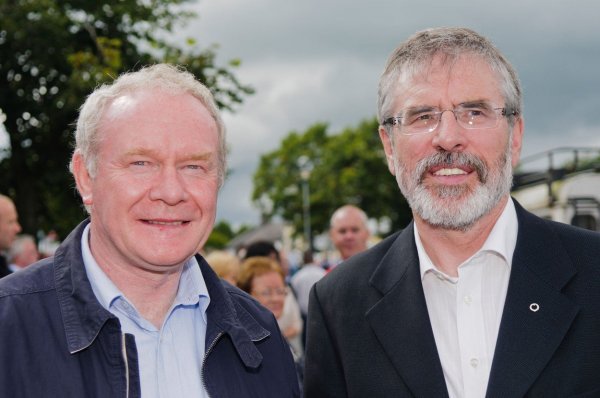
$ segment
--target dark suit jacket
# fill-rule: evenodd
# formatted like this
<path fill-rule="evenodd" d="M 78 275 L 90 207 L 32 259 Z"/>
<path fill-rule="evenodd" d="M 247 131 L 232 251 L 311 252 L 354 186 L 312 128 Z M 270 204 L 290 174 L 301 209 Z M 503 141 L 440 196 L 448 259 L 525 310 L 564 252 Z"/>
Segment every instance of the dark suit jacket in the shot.
<path fill-rule="evenodd" d="M 349 259 L 316 284 L 311 293 L 309 311 L 305 379 L 305 396 L 310 398 L 331 397 L 448 397 L 447 390 L 429 319 L 420 276 L 418 257 L 412 224 L 404 230 L 388 238 L 369 250 Z M 600 234 L 541 219 L 527 212 L 515 202 L 519 226 L 508 289 L 486 396 L 503 398 L 520 397 L 600 397 Z M 537 313 L 529 310 L 532 303 L 540 305 Z"/>

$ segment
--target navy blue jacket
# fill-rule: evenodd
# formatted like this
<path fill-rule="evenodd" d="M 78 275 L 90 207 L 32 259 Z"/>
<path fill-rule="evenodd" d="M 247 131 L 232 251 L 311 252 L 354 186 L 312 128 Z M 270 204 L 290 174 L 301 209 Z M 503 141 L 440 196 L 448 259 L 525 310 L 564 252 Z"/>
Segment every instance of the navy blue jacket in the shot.
<path fill-rule="evenodd" d="M 88 221 L 84 221 L 70 234 L 52 258 L 47 259 L 0 280 L 0 397 L 123 398 L 140 398 L 140 385 L 137 352 L 134 337 L 121 332 L 119 320 L 100 305 L 93 292 L 84 268 L 80 246 L 82 232 Z M 273 315 L 241 290 L 221 282 L 203 259 L 197 257 L 211 300 L 207 312 L 206 352 L 202 375 L 207 390 L 211 397 L 298 397 L 300 393 L 292 356 L 288 345 L 282 336 Z"/>

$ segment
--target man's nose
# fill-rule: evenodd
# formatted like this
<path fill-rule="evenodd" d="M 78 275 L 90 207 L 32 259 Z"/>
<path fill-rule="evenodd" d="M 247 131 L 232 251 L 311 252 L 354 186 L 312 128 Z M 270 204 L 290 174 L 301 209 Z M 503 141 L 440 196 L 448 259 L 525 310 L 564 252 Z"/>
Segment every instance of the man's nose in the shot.
<path fill-rule="evenodd" d="M 161 200 L 170 205 L 175 205 L 180 202 L 186 200 L 188 195 L 183 178 L 175 167 L 164 167 L 156 178 L 153 185 L 150 190 L 150 199 L 155 200 Z"/>
<path fill-rule="evenodd" d="M 451 152 L 463 147 L 466 143 L 466 137 L 464 133 L 464 128 L 459 125 L 454 111 L 450 110 L 444 110 L 440 115 L 439 123 L 436 130 L 433 131 L 432 144 L 438 148 Z"/>

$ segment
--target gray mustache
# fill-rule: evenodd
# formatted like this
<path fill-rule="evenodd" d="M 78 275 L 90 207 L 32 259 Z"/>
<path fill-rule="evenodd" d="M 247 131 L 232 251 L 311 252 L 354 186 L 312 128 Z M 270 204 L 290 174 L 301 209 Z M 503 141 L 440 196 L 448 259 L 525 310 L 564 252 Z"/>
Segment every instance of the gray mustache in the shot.
<path fill-rule="evenodd" d="M 487 181 L 488 173 L 488 168 L 486 164 L 483 160 L 476 156 L 468 153 L 456 152 L 440 151 L 435 154 L 421 160 L 417 163 L 416 170 L 416 175 L 420 176 L 419 182 L 423 181 L 427 172 L 427 170 L 435 166 L 452 167 L 468 167 L 475 170 L 481 183 L 485 183 Z"/>

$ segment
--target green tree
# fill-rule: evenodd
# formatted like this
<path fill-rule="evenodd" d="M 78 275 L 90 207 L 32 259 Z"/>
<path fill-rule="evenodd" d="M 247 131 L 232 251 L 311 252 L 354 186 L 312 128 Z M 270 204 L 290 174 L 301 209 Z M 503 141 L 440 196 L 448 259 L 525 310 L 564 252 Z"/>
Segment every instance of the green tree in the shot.
<path fill-rule="evenodd" d="M 164 38 L 177 27 L 195 16 L 183 7 L 192 0 L 121 0 L 117 2 L 102 2 L 75 0 L 0 0 L 0 108 L 6 116 L 4 123 L 10 137 L 10 149 L 0 153 L 0 191 L 14 197 L 25 232 L 34 232 L 39 228 L 55 228 L 62 236 L 85 216 L 67 168 L 72 149 L 72 131 L 78 108 L 94 87 L 111 80 L 121 72 L 138 69 L 145 65 L 163 61 L 184 65 L 212 90 L 220 108 L 231 109 L 253 90 L 249 87 L 240 84 L 231 70 L 239 65 L 239 60 L 234 60 L 225 66 L 215 64 L 216 47 L 200 49 L 192 39 L 178 45 L 170 45 Z"/>
<path fill-rule="evenodd" d="M 231 240 L 237 236 L 245 232 L 251 228 L 245 224 L 234 230 L 228 222 L 224 221 L 219 221 L 214 227 L 204 247 L 205 251 L 209 252 L 213 250 L 217 250 L 224 249 Z"/>
<path fill-rule="evenodd" d="M 364 209 L 370 217 L 381 221 L 387 218 L 391 222 L 392 231 L 405 226 L 411 220 L 411 213 L 405 200 L 399 191 L 395 180 L 390 174 L 386 166 L 384 153 L 377 133 L 378 123 L 376 118 L 361 121 L 357 127 L 347 128 L 337 134 L 328 134 L 326 124 L 318 123 L 308 128 L 304 133 L 292 132 L 284 138 L 279 148 L 262 156 L 257 170 L 254 175 L 254 188 L 252 198 L 266 219 L 277 215 L 293 223 L 297 233 L 302 233 L 303 229 L 302 219 L 301 172 L 298 160 L 301 156 L 308 156 L 313 166 L 309 179 L 310 195 L 311 229 L 315 235 L 327 230 L 330 216 L 337 207 L 349 203 L 354 204 Z"/>

